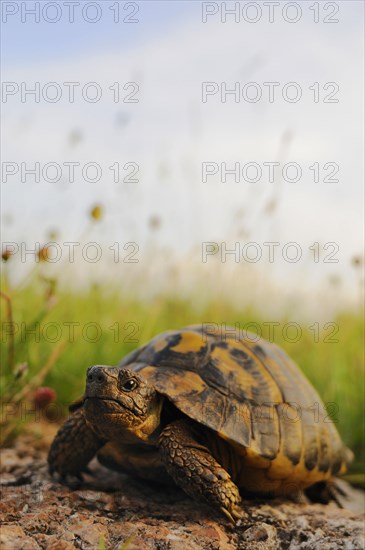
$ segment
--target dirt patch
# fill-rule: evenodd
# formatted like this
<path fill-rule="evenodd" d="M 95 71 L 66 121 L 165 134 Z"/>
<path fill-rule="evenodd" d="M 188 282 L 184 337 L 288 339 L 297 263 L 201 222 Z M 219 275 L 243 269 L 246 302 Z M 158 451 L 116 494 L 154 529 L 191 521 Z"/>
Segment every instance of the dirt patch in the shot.
<path fill-rule="evenodd" d="M 338 508 L 334 503 L 326 506 L 294 503 L 277 499 L 273 501 L 246 501 L 244 506 L 247 516 L 234 530 L 207 508 L 194 502 L 178 489 L 163 489 L 108 471 L 96 462 L 92 463 L 93 477 L 87 476 L 83 484 L 73 489 L 60 485 L 49 477 L 46 464 L 47 448 L 55 432 L 53 427 L 42 430 L 42 438 L 36 439 L 32 436 L 21 436 L 12 446 L 1 451 L 2 496 L 1 501 L 1 550 L 20 549 L 24 550 L 43 549 L 51 550 L 88 549 L 136 550 L 155 549 L 161 550 L 230 549 L 268 550 L 277 548 L 311 550 L 318 549 L 364 549 L 364 514 L 358 513 L 364 501 L 364 494 L 347 486 L 351 510 Z"/>

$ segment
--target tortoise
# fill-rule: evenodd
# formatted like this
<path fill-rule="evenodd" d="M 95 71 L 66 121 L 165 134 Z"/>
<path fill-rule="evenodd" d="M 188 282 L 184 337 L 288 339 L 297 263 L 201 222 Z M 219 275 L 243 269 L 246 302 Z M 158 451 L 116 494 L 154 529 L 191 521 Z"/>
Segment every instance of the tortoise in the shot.
<path fill-rule="evenodd" d="M 70 407 L 71 414 L 57 434 L 50 448 L 48 459 L 50 473 L 58 473 L 62 482 L 70 476 L 81 476 L 94 456 L 106 467 L 160 483 L 174 482 L 192 497 L 223 513 L 233 522 L 242 516 L 241 495 L 289 495 L 311 487 L 327 485 L 335 475 L 345 473 L 352 456 L 351 450 L 345 447 L 319 396 L 297 366 L 280 347 L 257 336 L 228 327 L 219 331 L 213 323 L 164 332 L 142 347 L 132 352 L 116 367 L 96 365 L 87 370 L 85 395 Z"/>

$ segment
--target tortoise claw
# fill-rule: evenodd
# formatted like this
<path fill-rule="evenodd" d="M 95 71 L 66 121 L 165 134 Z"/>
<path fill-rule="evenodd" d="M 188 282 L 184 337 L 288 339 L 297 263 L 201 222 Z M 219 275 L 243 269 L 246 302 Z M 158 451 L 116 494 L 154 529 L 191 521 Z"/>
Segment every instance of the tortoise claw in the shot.
<path fill-rule="evenodd" d="M 58 476 L 58 480 L 61 484 L 71 488 L 76 489 L 81 486 L 81 485 L 84 481 L 84 480 L 81 473 L 77 473 L 69 474 L 71 473 L 67 473 L 65 474 L 59 474 Z"/>
<path fill-rule="evenodd" d="M 95 475 L 88 467 L 84 467 L 80 472 L 60 472 L 55 468 L 50 465 L 48 469 L 50 477 L 54 478 L 62 484 L 64 485 L 74 487 L 72 486 L 78 485 L 85 482 L 83 475 L 84 474 L 95 477 Z"/>
<path fill-rule="evenodd" d="M 225 514 L 228 519 L 230 523 L 233 527 L 239 525 L 242 520 L 246 515 L 245 513 L 236 506 L 235 508 L 234 508 L 230 511 L 223 507 L 220 508 L 221 512 Z"/>
<path fill-rule="evenodd" d="M 220 509 L 223 514 L 225 514 L 229 521 L 232 526 L 234 527 L 236 523 L 232 515 L 226 508 L 222 507 Z"/>

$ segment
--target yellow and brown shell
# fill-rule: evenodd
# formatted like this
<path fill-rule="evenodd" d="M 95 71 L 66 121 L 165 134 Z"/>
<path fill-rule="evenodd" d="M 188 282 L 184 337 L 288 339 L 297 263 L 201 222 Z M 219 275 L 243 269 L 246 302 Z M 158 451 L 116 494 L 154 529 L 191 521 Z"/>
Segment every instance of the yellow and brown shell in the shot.
<path fill-rule="evenodd" d="M 244 335 L 230 327 L 218 331 L 201 324 L 174 331 L 168 331 L 154 338 L 151 342 L 128 355 L 120 365 L 136 371 L 153 384 L 157 391 L 166 396 L 185 415 L 216 432 L 218 436 L 228 442 L 245 465 L 245 474 L 241 484 L 248 490 L 260 491 L 260 484 L 263 491 L 284 492 L 284 483 L 291 490 L 291 481 L 301 488 L 345 471 L 352 454 L 344 445 L 318 394 L 297 366 L 281 348 L 251 334 Z"/>

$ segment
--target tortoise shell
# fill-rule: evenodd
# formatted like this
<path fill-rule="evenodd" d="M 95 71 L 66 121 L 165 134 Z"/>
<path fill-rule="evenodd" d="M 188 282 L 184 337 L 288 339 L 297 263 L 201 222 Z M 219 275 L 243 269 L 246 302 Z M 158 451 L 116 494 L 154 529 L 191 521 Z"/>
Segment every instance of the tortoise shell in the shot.
<path fill-rule="evenodd" d="M 344 472 L 352 454 L 344 445 L 318 394 L 295 364 L 283 350 L 276 345 L 249 333 L 243 336 L 241 332 L 230 327 L 217 331 L 213 325 L 197 325 L 178 330 L 172 330 L 159 335 L 146 345 L 127 355 L 119 365 L 138 372 L 188 417 L 209 428 L 233 447 L 235 452 L 245 464 L 245 475 L 241 485 L 249 491 L 284 492 L 284 481 L 289 493 L 291 480 L 301 488 Z"/>

